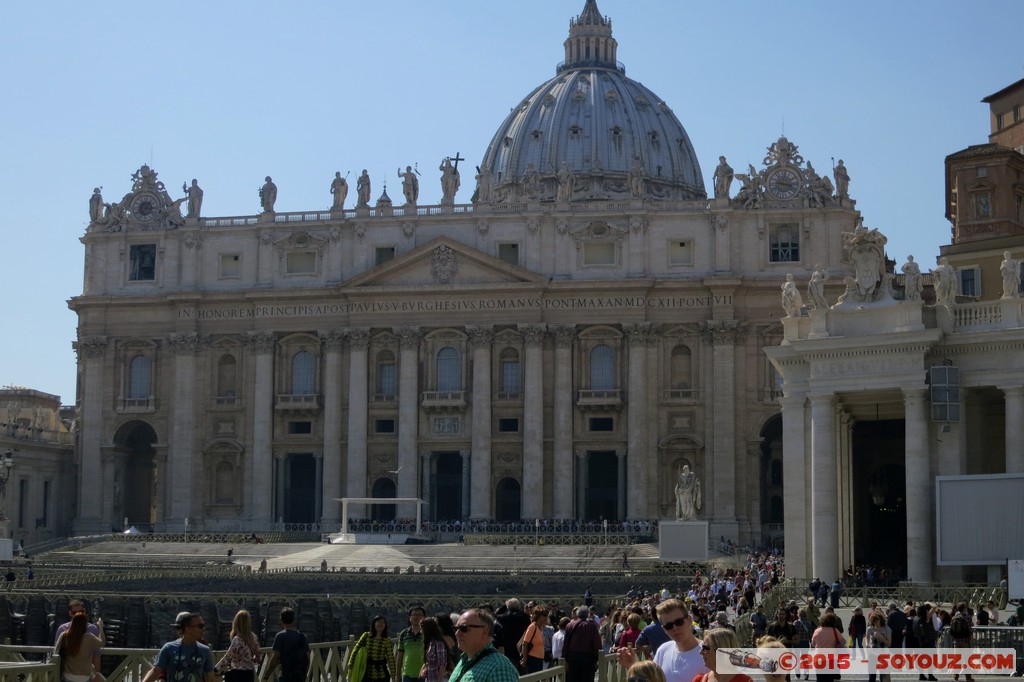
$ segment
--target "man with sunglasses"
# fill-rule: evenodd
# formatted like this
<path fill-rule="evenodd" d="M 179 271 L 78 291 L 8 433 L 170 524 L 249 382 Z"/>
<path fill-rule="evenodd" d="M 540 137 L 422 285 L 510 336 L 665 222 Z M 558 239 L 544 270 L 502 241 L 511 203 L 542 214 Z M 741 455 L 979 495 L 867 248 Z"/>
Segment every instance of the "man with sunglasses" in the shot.
<path fill-rule="evenodd" d="M 500 653 L 493 645 L 494 617 L 484 609 L 474 608 L 466 611 L 460 616 L 455 627 L 458 646 L 462 653 L 450 677 L 450 682 L 518 682 L 519 672 L 509 659 Z"/>
<path fill-rule="evenodd" d="M 210 648 L 200 641 L 203 637 L 205 626 L 202 616 L 198 613 L 182 612 L 177 615 L 174 626 L 179 635 L 178 639 L 167 643 L 162 647 L 154 665 L 143 678 L 143 682 L 155 682 L 160 679 L 164 679 L 168 682 L 215 682 L 213 658 Z"/>
<path fill-rule="evenodd" d="M 84 603 L 80 600 L 76 599 L 69 602 L 68 613 L 68 621 L 60 625 L 57 629 L 55 639 L 55 643 L 62 633 L 69 629 L 73 617 L 79 613 L 88 615 Z M 97 618 L 95 624 L 91 623 L 87 624 L 87 631 L 97 637 L 105 644 L 103 626 L 103 622 L 101 618 Z"/>
<path fill-rule="evenodd" d="M 702 659 L 700 643 L 694 635 L 692 617 L 685 604 L 676 599 L 669 599 L 659 603 L 656 609 L 657 618 L 669 636 L 669 641 L 659 647 L 653 659 L 664 671 L 667 682 L 691 682 L 695 676 L 709 672 Z M 632 649 L 619 649 L 619 663 L 628 670 L 636 661 L 636 652 Z"/>

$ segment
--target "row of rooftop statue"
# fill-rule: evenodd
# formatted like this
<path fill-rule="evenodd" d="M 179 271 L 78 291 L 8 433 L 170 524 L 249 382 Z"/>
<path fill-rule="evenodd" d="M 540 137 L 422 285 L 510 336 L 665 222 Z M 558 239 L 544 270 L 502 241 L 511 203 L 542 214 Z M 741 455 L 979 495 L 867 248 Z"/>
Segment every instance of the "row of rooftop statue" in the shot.
<path fill-rule="evenodd" d="M 713 175 L 715 198 L 746 209 L 755 209 L 781 202 L 804 201 L 810 207 L 837 206 L 849 199 L 850 177 L 842 159 L 833 168 L 834 183 L 826 176 L 819 175 L 809 161 L 805 162 L 796 145 L 781 136 L 769 149 L 761 171 L 749 165 L 747 173 L 735 173 L 722 155 Z M 515 200 L 568 202 L 582 198 L 644 197 L 663 198 L 671 197 L 661 185 L 675 180 L 663 176 L 659 166 L 656 175 L 649 175 L 641 157 L 635 157 L 630 169 L 616 173 L 596 168 L 586 171 L 572 169 L 567 162 L 541 172 L 530 162 L 520 177 L 495 177 L 486 164 L 477 167 L 476 189 L 471 199 L 472 203 Z M 144 164 L 132 177 L 133 189 L 117 203 L 104 202 L 100 187 L 95 188 L 89 202 L 90 224 L 117 230 L 128 220 L 165 227 L 177 227 L 200 218 L 204 193 L 195 179 L 181 186 L 186 197 L 175 200 L 170 197 L 155 171 Z M 458 154 L 443 159 L 439 166 L 442 195 L 441 206 L 453 205 L 461 184 L 459 162 L 466 160 Z M 418 167 L 408 166 L 398 171 L 406 206 L 414 206 L 418 203 L 420 184 Z M 331 184 L 332 211 L 343 211 L 349 191 L 348 179 L 338 171 Z M 268 175 L 258 192 L 262 214 L 274 213 L 278 194 L 277 186 Z M 371 178 L 365 168 L 356 181 L 357 209 L 369 208 L 371 200 Z M 392 206 L 385 187 L 375 206 Z M 729 198 L 734 178 L 743 183 L 735 198 Z M 186 202 L 188 211 L 183 215 L 181 205 Z M 701 191 L 686 196 L 704 197 Z"/>
<path fill-rule="evenodd" d="M 829 306 L 826 300 L 824 285 L 829 276 L 828 271 L 817 265 L 811 275 L 807 287 L 810 304 L 806 306 L 792 274 L 788 274 L 781 288 L 782 305 L 789 318 L 799 317 L 806 311 L 823 312 L 829 308 L 877 303 L 882 304 L 896 301 L 892 288 L 893 274 L 883 272 L 885 236 L 876 229 L 868 229 L 859 223 L 853 232 L 843 233 L 844 246 L 855 267 L 855 276 L 845 276 L 846 291 L 839 296 L 835 306 Z M 936 303 L 949 308 L 956 303 L 958 275 L 944 256 L 935 270 L 929 270 L 934 284 Z M 1012 257 L 1010 251 L 1005 251 L 1000 267 L 1003 288 L 1002 299 L 1020 299 L 1021 275 L 1020 262 Z M 900 269 L 904 275 L 904 301 L 921 301 L 923 288 L 922 272 L 918 264 L 910 254 Z"/>

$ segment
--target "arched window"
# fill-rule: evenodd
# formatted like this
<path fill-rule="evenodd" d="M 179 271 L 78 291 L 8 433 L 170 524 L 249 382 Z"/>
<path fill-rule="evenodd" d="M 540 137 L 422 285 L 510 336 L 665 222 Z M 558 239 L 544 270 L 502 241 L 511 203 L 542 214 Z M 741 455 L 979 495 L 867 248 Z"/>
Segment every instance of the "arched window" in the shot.
<path fill-rule="evenodd" d="M 687 346 L 681 345 L 674 348 L 671 355 L 671 389 L 691 389 L 693 385 L 692 374 L 691 351 Z"/>
<path fill-rule="evenodd" d="M 237 363 L 235 357 L 229 354 L 225 354 L 219 358 L 217 368 L 217 396 L 222 397 L 237 397 Z"/>
<path fill-rule="evenodd" d="M 148 399 L 151 394 L 151 361 L 149 357 L 144 355 L 137 355 L 131 359 L 129 366 L 129 371 L 127 391 L 127 399 Z"/>
<path fill-rule="evenodd" d="M 397 394 L 397 376 L 395 359 L 394 354 L 390 351 L 385 350 L 378 353 L 376 363 L 377 368 L 376 375 L 376 394 L 383 399 L 393 399 Z"/>
<path fill-rule="evenodd" d="M 504 394 L 517 395 L 521 392 L 521 382 L 519 354 L 515 349 L 507 348 L 500 353 L 500 384 L 499 391 Z"/>
<path fill-rule="evenodd" d="M 293 356 L 292 363 L 292 388 L 291 393 L 294 395 L 311 395 L 315 393 L 315 359 L 313 355 L 306 351 L 300 351 Z"/>
<path fill-rule="evenodd" d="M 590 354 L 590 389 L 595 390 L 611 390 L 615 388 L 615 355 L 613 349 L 606 345 L 602 344 L 594 347 Z"/>
<path fill-rule="evenodd" d="M 462 389 L 460 353 L 454 348 L 446 346 L 438 352 L 436 361 L 437 391 L 458 391 Z"/>

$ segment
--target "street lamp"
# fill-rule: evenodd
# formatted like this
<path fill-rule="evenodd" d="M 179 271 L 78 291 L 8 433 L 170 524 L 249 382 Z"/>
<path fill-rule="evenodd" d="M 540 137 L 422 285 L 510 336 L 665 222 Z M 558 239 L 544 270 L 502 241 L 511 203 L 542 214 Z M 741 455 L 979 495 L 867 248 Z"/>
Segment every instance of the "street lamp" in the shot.
<path fill-rule="evenodd" d="M 10 479 L 14 464 L 13 452 L 8 448 L 0 462 L 0 495 L 3 499 L 3 503 L 0 506 L 0 520 L 5 520 L 8 518 L 6 514 L 6 490 L 7 484 Z"/>

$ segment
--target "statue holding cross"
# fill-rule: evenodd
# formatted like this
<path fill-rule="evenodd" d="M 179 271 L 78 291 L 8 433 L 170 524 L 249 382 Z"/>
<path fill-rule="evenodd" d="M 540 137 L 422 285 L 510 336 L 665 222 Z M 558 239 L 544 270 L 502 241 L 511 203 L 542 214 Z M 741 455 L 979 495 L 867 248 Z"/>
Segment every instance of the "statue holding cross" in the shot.
<path fill-rule="evenodd" d="M 454 203 L 454 198 L 461 184 L 460 175 L 458 169 L 458 161 L 465 160 L 458 153 L 453 157 L 445 157 L 438 169 L 442 172 L 441 176 L 442 196 L 441 205 L 450 205 Z"/>

